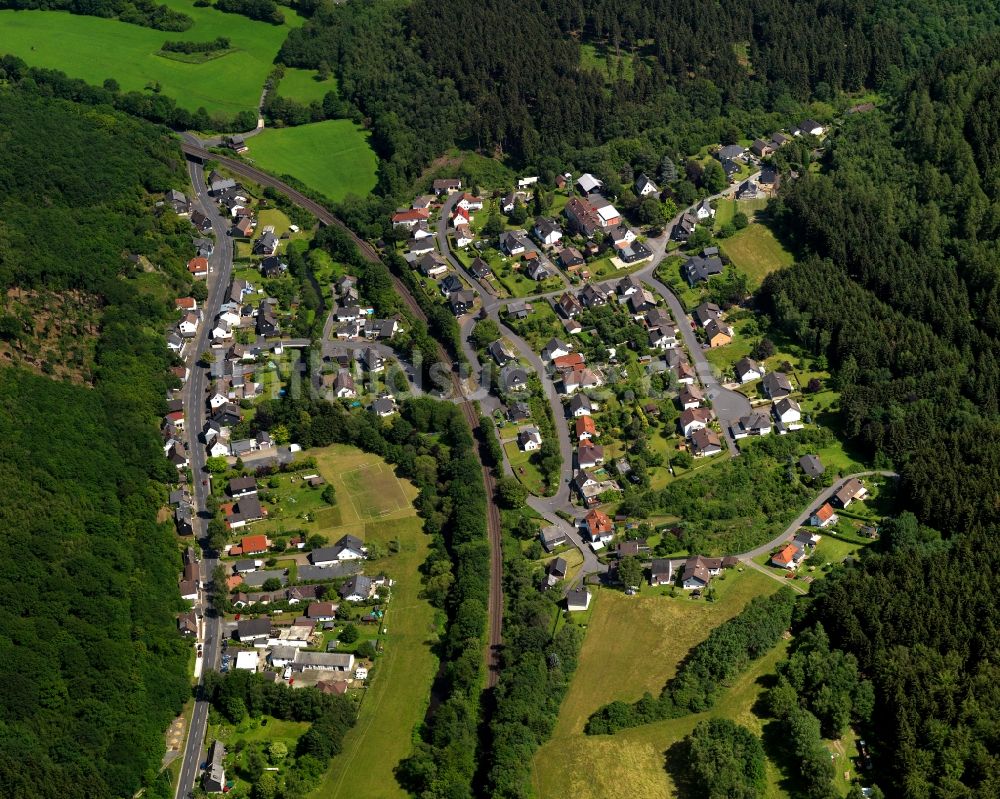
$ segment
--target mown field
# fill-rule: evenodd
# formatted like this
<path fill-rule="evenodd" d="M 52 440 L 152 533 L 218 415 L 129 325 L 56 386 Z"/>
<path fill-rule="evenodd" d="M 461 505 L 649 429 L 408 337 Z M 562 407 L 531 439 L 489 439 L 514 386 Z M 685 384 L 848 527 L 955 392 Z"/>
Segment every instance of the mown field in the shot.
<path fill-rule="evenodd" d="M 418 492 L 408 481 L 397 479 L 390 466 L 379 458 L 342 444 L 310 451 L 317 461 L 317 471 L 337 489 L 340 525 L 323 530 L 332 539 L 348 531 L 390 553 L 390 542 L 398 542 L 398 551 L 368 567 L 369 573 L 382 567 L 395 583 L 385 617 L 384 653 L 376 662 L 356 726 L 345 736 L 343 752 L 334 758 L 324 779 L 312 795 L 318 799 L 361 796 L 382 799 L 407 796 L 396 782 L 393 769 L 411 751 L 413 730 L 423 715 L 429 702 L 430 688 L 438 663 L 430 648 L 436 637 L 435 610 L 421 595 L 419 568 L 428 554 L 428 538 L 422 533 L 422 523 L 411 503 Z"/>
<path fill-rule="evenodd" d="M 303 21 L 291 8 L 281 8 L 287 23 L 277 27 L 234 14 L 225 14 L 210 7 L 196 8 L 191 0 L 163 0 L 165 4 L 192 17 L 196 23 L 185 32 L 165 32 L 111 20 L 53 11 L 0 11 L 0 53 L 17 55 L 33 66 L 52 68 L 99 86 L 108 78 L 114 78 L 124 90 L 141 90 L 157 82 L 161 92 L 191 111 L 203 106 L 209 113 L 229 117 L 240 111 L 255 109 L 274 58 L 291 27 L 298 27 Z M 200 64 L 185 63 L 155 55 L 165 41 L 210 41 L 221 35 L 230 38 L 234 52 Z"/>
<path fill-rule="evenodd" d="M 752 224 L 730 237 L 719 242 L 722 252 L 727 255 L 736 267 L 747 274 L 753 287 L 759 286 L 766 276 L 772 272 L 792 264 L 794 258 L 778 241 L 770 229 L 763 224 Z"/>
<path fill-rule="evenodd" d="M 782 644 L 740 677 L 711 712 L 655 723 L 608 736 L 587 736 L 582 732 L 589 715 L 603 705 L 617 699 L 634 702 L 647 690 L 657 696 L 688 651 L 707 637 L 712 629 L 735 615 L 754 596 L 768 594 L 781 587 L 777 581 L 750 569 L 741 573 L 729 572 L 725 580 L 717 581 L 718 600 L 712 603 L 659 595 L 651 590 L 630 598 L 617 591 L 599 590 L 576 672 L 565 699 L 552 739 L 538 751 L 534 760 L 534 786 L 539 799 L 572 796 L 576 799 L 628 799 L 638 796 L 660 799 L 677 795 L 665 765 L 667 750 L 690 732 L 700 719 L 716 716 L 731 718 L 759 733 L 763 723 L 750 711 L 763 688 L 759 678 L 770 673 L 785 652 Z M 768 763 L 769 788 L 767 796 L 776 799 L 785 795 L 779 785 L 781 775 L 776 764 Z"/>
<path fill-rule="evenodd" d="M 312 189 L 335 201 L 341 200 L 349 194 L 363 196 L 375 188 L 377 160 L 368 143 L 368 133 L 346 118 L 281 129 L 267 129 L 250 141 L 250 156 L 256 165 L 278 175 L 291 175 Z"/>

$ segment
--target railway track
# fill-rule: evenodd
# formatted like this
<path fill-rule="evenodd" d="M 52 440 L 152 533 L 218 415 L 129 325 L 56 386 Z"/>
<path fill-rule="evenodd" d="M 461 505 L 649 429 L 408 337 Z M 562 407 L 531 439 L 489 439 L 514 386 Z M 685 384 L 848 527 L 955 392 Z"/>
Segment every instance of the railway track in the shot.
<path fill-rule="evenodd" d="M 496 488 L 493 473 L 483 462 L 483 442 L 479 439 L 479 457 L 487 499 L 487 522 L 490 547 L 490 586 L 488 604 L 488 639 L 485 657 L 487 668 L 487 688 L 496 686 L 499 674 L 503 610 L 502 586 L 501 517 L 496 501 Z M 365 259 L 371 262 L 382 262 L 377 250 L 356 234 L 323 205 L 266 172 L 236 159 L 214 153 L 185 139 L 181 141 L 181 147 L 186 156 L 203 160 L 214 160 L 233 172 L 263 186 L 272 188 L 283 194 L 292 202 L 315 216 L 322 224 L 336 227 L 345 232 L 357 246 Z M 440 361 L 451 365 L 451 379 L 455 396 L 463 398 L 460 404 L 464 416 L 474 434 L 480 427 L 480 417 L 473 402 L 468 399 L 455 363 L 439 342 L 437 348 Z M 402 280 L 390 270 L 390 274 L 397 291 L 414 315 L 426 323 L 427 317 Z"/>

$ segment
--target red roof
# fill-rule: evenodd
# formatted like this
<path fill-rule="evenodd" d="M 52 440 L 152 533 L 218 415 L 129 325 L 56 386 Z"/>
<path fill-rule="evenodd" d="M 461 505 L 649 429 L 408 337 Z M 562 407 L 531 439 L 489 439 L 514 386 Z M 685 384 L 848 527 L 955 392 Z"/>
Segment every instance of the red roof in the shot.
<path fill-rule="evenodd" d="M 426 209 L 406 209 L 395 213 L 392 218 L 392 222 L 415 221 L 429 219 L 429 211 Z"/>
<path fill-rule="evenodd" d="M 614 529 L 612 521 L 608 515 L 598 510 L 592 510 L 586 515 L 585 520 L 587 526 L 592 536 L 610 532 Z"/>
<path fill-rule="evenodd" d="M 569 353 L 569 354 L 557 357 L 553 359 L 553 366 L 558 369 L 569 368 L 574 368 L 582 366 L 585 362 L 584 356 L 580 353 Z"/>
<path fill-rule="evenodd" d="M 227 588 L 231 590 L 232 588 L 237 587 L 243 584 L 243 577 L 240 575 L 235 575 L 227 578 L 226 582 Z"/>
<path fill-rule="evenodd" d="M 183 420 L 185 414 L 181 411 L 174 411 L 176 412 L 171 412 L 166 415 L 166 419 L 169 421 L 174 422 Z"/>
<path fill-rule="evenodd" d="M 584 434 L 597 435 L 596 426 L 591 416 L 584 416 L 577 419 L 575 424 L 577 438 Z"/>
<path fill-rule="evenodd" d="M 195 257 L 190 260 L 187 265 L 189 272 L 195 274 L 208 271 L 208 260 L 204 257 Z"/>
<path fill-rule="evenodd" d="M 241 539 L 241 546 L 244 553 L 250 554 L 267 550 L 268 546 L 268 540 L 266 535 L 255 535 L 251 536 L 246 536 Z"/>
<path fill-rule="evenodd" d="M 175 308 L 187 310 L 193 310 L 197 308 L 197 301 L 192 297 L 185 297 L 175 299 Z"/>
<path fill-rule="evenodd" d="M 815 516 L 824 522 L 830 519 L 834 514 L 834 510 L 828 501 L 815 512 Z"/>
<path fill-rule="evenodd" d="M 793 561 L 794 557 L 798 550 L 793 544 L 789 544 L 784 547 L 780 553 L 772 557 L 772 562 L 783 566 L 787 565 Z"/>

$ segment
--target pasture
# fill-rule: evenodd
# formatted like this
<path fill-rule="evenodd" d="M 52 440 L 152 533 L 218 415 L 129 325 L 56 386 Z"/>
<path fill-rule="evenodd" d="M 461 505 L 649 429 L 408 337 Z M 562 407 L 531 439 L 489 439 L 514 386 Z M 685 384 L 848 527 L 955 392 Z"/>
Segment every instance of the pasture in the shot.
<path fill-rule="evenodd" d="M 598 590 L 576 672 L 563 703 L 553 736 L 534 756 L 533 785 L 539 799 L 572 796 L 576 799 L 625 799 L 632 796 L 669 797 L 676 795 L 665 767 L 665 751 L 691 731 L 700 719 L 723 715 L 760 732 L 762 723 L 750 711 L 762 688 L 759 678 L 771 672 L 785 650 L 780 645 L 737 679 L 711 712 L 646 725 L 609 736 L 587 736 L 583 732 L 588 716 L 604 704 L 617 699 L 634 702 L 647 690 L 657 696 L 688 651 L 707 637 L 712 629 L 737 614 L 752 597 L 774 592 L 781 584 L 749 568 L 742 573 L 728 572 L 724 580 L 716 580 L 718 601 L 692 600 L 679 592 L 677 597 L 663 596 L 660 589 L 646 591 L 631 598 L 617 591 Z M 769 763 L 769 797 L 780 797 L 777 768 Z"/>
<path fill-rule="evenodd" d="M 349 194 L 364 196 L 372 190 L 376 183 L 377 158 L 369 145 L 367 132 L 348 119 L 337 119 L 288 128 L 268 128 L 252 139 L 250 156 L 256 165 L 276 175 L 290 175 L 312 189 L 335 201 L 343 200 Z"/>
<path fill-rule="evenodd" d="M 290 27 L 298 27 L 304 21 L 290 8 L 282 7 L 287 24 L 277 27 L 234 14 L 225 14 L 210 7 L 196 8 L 190 0 L 164 0 L 165 4 L 194 18 L 194 25 L 185 32 L 165 32 L 112 20 L 53 11 L 0 11 L 0 52 L 19 56 L 30 65 L 60 70 L 71 76 L 99 86 L 108 78 L 114 78 L 124 90 L 141 90 L 158 83 L 161 93 L 176 100 L 178 105 L 193 111 L 203 106 L 209 114 L 230 117 L 241 111 L 256 109 L 265 80 Z M 210 41 L 221 35 L 230 38 L 234 52 L 202 63 L 188 63 L 156 55 L 165 41 Z"/>

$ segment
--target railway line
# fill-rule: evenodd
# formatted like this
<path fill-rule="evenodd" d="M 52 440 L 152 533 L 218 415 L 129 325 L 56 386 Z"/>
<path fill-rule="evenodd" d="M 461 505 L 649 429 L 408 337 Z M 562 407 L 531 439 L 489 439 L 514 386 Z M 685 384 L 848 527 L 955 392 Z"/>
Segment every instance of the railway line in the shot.
<path fill-rule="evenodd" d="M 488 604 L 488 638 L 485 656 L 487 668 L 487 687 L 492 688 L 496 685 L 499 675 L 503 612 L 502 577 L 502 544 L 500 511 L 496 503 L 495 479 L 491 469 L 485 465 L 483 458 L 484 446 L 481 438 L 478 444 L 480 461 L 487 502 L 487 525 L 490 548 L 490 586 Z M 356 234 L 323 205 L 270 174 L 239 160 L 212 152 L 186 138 L 181 141 L 181 149 L 189 159 L 204 161 L 213 160 L 235 173 L 263 186 L 272 188 L 286 196 L 290 201 L 314 215 L 321 224 L 336 227 L 345 232 L 356 245 L 365 259 L 373 263 L 382 261 L 377 250 Z M 454 395 L 462 398 L 460 405 L 464 416 L 474 434 L 479 430 L 480 418 L 475 405 L 467 396 L 454 361 L 439 342 L 437 348 L 440 361 L 451 365 L 451 378 Z M 390 270 L 390 274 L 397 291 L 416 318 L 427 323 L 427 317 L 401 279 Z"/>

